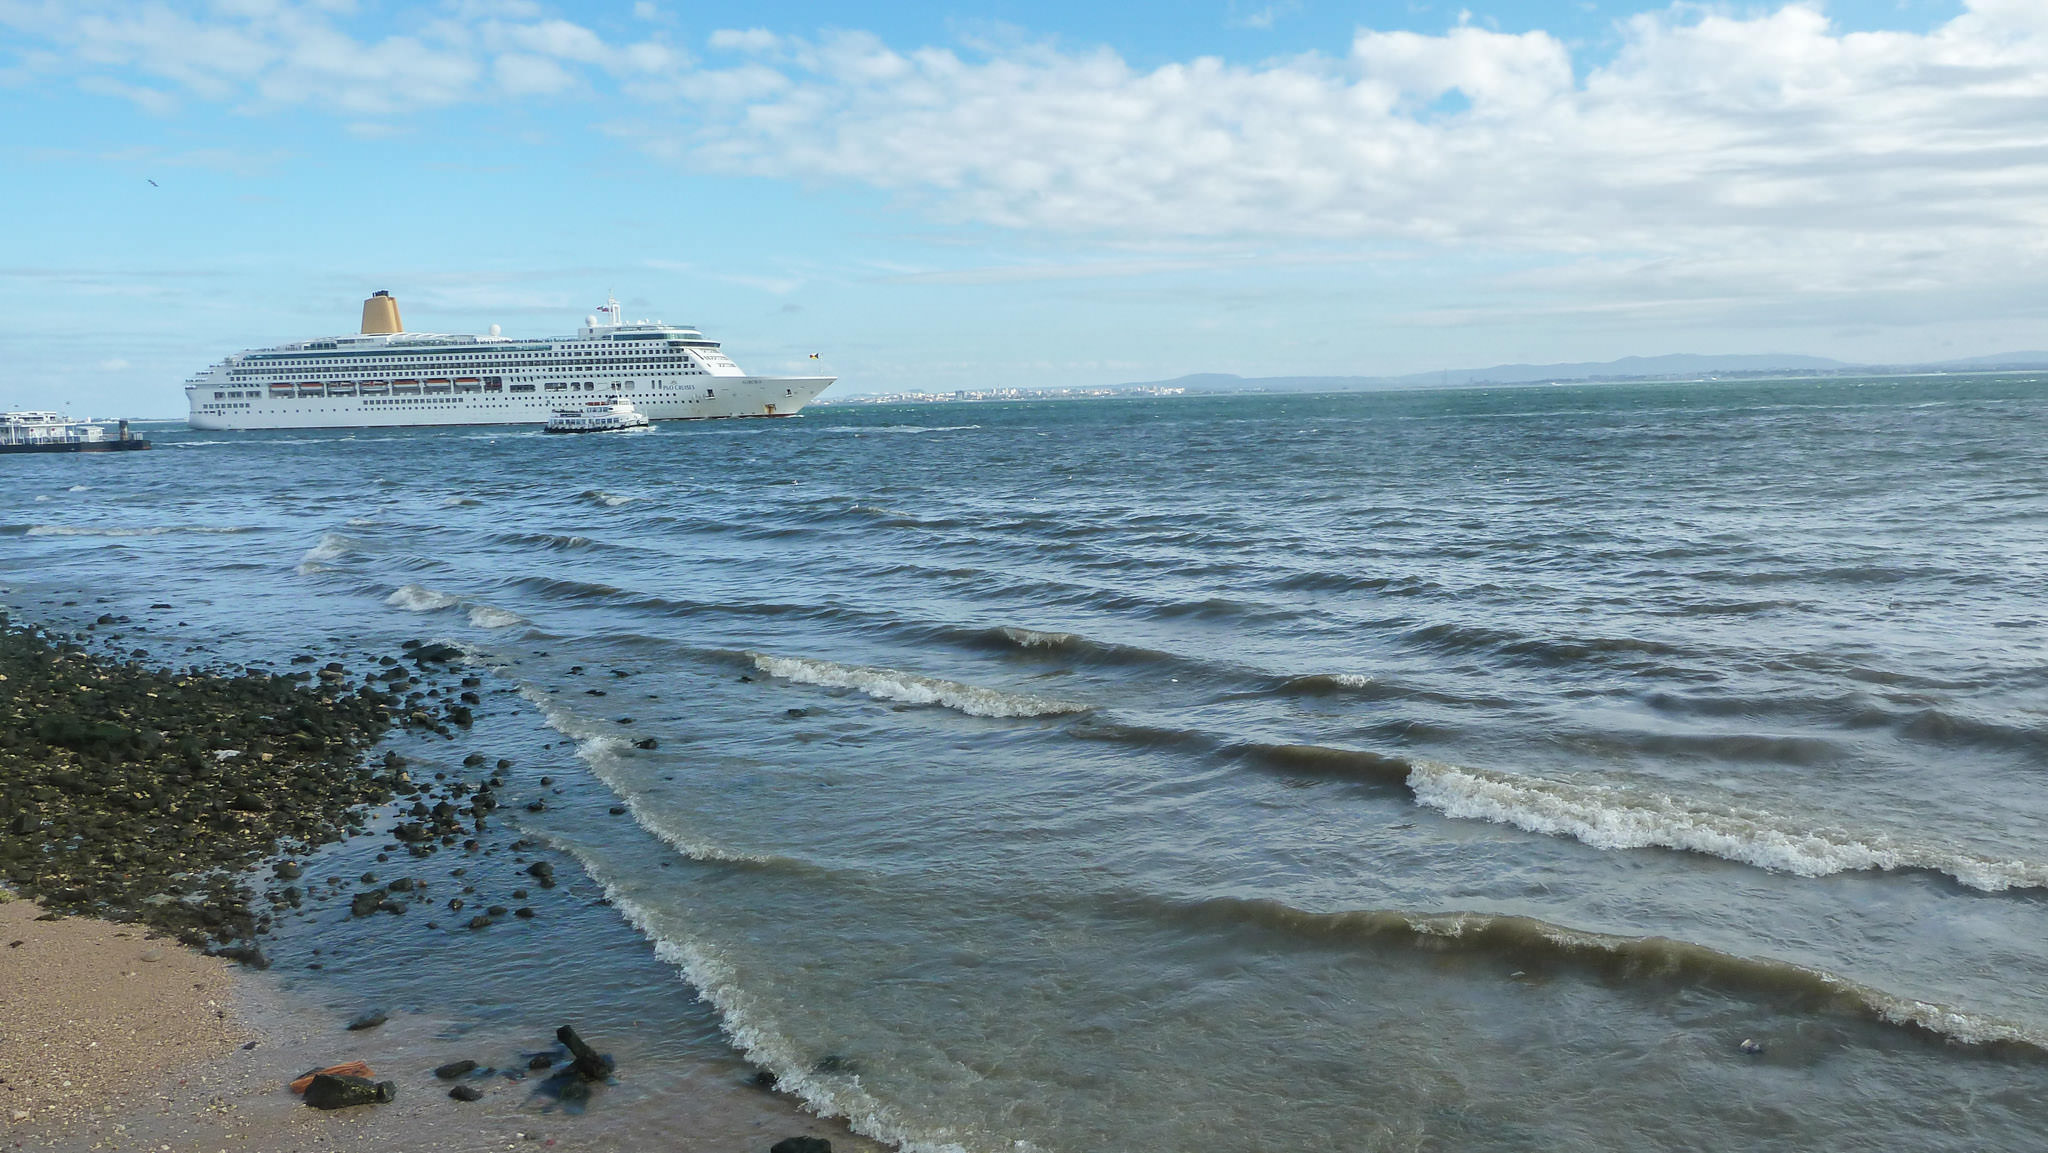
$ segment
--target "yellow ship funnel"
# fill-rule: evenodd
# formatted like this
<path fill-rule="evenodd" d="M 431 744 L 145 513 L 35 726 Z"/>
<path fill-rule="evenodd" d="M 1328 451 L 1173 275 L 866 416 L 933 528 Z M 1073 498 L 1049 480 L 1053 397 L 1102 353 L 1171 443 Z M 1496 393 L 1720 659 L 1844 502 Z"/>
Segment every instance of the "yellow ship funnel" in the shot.
<path fill-rule="evenodd" d="M 361 334 L 383 334 L 400 333 L 404 331 L 397 303 L 388 291 L 380 290 L 365 300 L 362 313 Z"/>

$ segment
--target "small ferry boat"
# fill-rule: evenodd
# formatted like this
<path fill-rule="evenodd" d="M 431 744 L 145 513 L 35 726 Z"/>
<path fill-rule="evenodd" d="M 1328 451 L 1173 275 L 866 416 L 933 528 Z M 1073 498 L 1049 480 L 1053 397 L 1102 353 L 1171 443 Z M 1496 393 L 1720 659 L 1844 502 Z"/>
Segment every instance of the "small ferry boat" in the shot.
<path fill-rule="evenodd" d="M 70 418 L 52 411 L 16 411 L 0 413 L 0 453 L 100 452 L 150 449 L 149 440 L 131 436 L 128 420 L 120 420 L 112 438 L 104 424 Z"/>
<path fill-rule="evenodd" d="M 628 431 L 650 427 L 649 418 L 636 410 L 632 404 L 613 396 L 555 408 L 544 429 L 546 433 L 572 433 Z"/>

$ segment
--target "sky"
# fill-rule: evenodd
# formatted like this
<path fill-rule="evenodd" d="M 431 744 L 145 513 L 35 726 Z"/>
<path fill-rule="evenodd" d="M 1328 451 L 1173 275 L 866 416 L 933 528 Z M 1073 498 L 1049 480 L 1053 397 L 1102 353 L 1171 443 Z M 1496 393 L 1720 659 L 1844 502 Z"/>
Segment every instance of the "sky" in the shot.
<path fill-rule="evenodd" d="M 613 292 L 628 316 L 698 324 L 749 371 L 836 373 L 842 392 L 1117 384 L 1194 374 L 1367 375 L 1673 353 L 1802 353 L 1859 362 L 1923 361 L 2048 346 L 2048 0 L 1891 0 L 1662 6 L 1616 0 L 1325 3 L 1320 0 L 915 3 L 268 0 L 0 0 L 0 407 L 60 407 L 81 415 L 182 415 L 184 378 L 234 350 L 355 330 L 364 295 L 390 290 L 411 330 L 563 335 Z"/>

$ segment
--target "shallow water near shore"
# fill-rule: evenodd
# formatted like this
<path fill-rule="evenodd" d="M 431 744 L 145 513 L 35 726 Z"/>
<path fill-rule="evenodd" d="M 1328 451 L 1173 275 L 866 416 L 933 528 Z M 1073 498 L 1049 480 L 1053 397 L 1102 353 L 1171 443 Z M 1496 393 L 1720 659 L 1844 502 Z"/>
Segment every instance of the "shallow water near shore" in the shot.
<path fill-rule="evenodd" d="M 825 409 L 792 420 L 676 425 L 617 440 L 476 429 L 215 435 L 152 428 L 152 454 L 10 462 L 0 499 L 0 597 L 32 619 L 97 627 L 163 659 L 264 660 L 384 652 L 410 636 L 460 643 L 484 683 L 482 720 L 458 740 L 404 737 L 420 766 L 478 751 L 517 762 L 499 821 L 539 843 L 572 880 L 533 899 L 537 917 L 470 934 L 416 911 L 373 926 L 313 909 L 272 948 L 280 980 L 338 1005 L 375 1001 L 505 1037 L 564 1013 L 649 1040 L 635 1058 L 723 1085 L 764 1064 L 808 1104 L 910 1149 L 1118 1150 L 1156 1143 L 1230 1149 L 2029 1148 L 2048 1127 L 2048 707 L 2048 383 L 2012 376 Z M 404 866 L 431 886 L 517 884 L 505 855 L 374 865 L 361 837 L 335 851 L 330 872 Z"/>

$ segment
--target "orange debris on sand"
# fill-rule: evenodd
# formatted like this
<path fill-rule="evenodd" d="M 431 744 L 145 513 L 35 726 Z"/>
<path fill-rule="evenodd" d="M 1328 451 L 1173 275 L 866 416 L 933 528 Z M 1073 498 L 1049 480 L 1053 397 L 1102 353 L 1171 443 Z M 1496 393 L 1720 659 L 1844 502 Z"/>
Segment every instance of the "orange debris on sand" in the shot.
<path fill-rule="evenodd" d="M 290 1090 L 295 1094 L 303 1094 L 310 1085 L 314 1077 L 323 1074 L 341 1076 L 372 1077 L 372 1069 L 365 1063 L 358 1060 L 310 1071 L 289 1083 Z"/>

